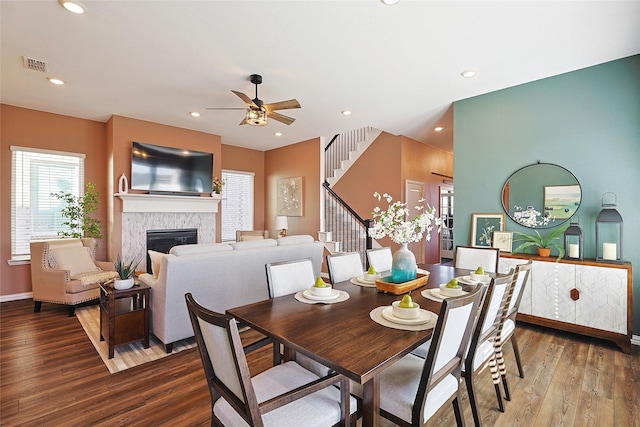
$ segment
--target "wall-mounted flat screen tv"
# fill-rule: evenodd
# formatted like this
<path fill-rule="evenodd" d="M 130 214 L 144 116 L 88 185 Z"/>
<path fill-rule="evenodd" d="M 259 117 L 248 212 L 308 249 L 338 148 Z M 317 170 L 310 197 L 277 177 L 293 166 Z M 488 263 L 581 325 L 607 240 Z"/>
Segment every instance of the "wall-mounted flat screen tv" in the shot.
<path fill-rule="evenodd" d="M 153 193 L 212 193 L 213 164 L 213 153 L 202 152 L 156 145 L 133 141 L 132 146 L 132 160 L 131 189 L 146 191 Z"/>

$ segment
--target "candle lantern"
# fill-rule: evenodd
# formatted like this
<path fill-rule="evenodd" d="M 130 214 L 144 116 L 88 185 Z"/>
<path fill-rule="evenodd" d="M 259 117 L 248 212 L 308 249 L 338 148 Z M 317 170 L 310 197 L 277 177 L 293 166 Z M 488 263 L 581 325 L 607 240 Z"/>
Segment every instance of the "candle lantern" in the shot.
<path fill-rule="evenodd" d="M 565 230 L 564 237 L 564 242 L 565 252 L 564 259 L 577 260 L 583 260 L 583 232 L 579 224 L 579 217 L 575 214 L 570 223 L 570 226 Z"/>
<path fill-rule="evenodd" d="M 623 263 L 623 220 L 619 212 L 615 209 L 617 201 L 616 194 L 609 192 L 603 194 L 602 201 L 602 208 L 596 219 L 596 261 L 616 263 Z M 613 202 L 606 203 L 604 198 L 608 195 L 613 195 Z"/>

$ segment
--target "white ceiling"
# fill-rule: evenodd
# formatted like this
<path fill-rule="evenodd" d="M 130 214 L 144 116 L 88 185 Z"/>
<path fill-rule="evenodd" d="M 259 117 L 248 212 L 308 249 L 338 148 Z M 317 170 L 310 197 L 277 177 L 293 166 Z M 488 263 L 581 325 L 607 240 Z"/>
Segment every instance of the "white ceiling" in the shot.
<path fill-rule="evenodd" d="M 89 12 L 82 16 L 66 12 L 55 0 L 28 1 L 0 1 L 1 34 L 1 103 L 105 122 L 113 114 L 221 135 L 223 144 L 266 150 L 321 136 L 331 138 L 335 133 L 370 126 L 453 151 L 451 102 L 640 53 L 640 1 L 402 1 L 389 7 L 377 1 L 83 1 Z M 248 77 L 254 72 L 263 76 L 258 96 L 267 103 L 297 98 L 303 108 L 280 112 L 297 119 L 290 127 L 270 119 L 266 127 L 239 126 L 243 111 L 207 111 L 204 107 L 241 107 L 245 105 L 231 90 L 243 92 L 253 98 L 256 92 Z M 54 86 L 45 79 L 45 74 L 23 68 L 22 55 L 48 62 L 48 75 L 65 80 L 65 86 Z M 467 68 L 478 71 L 474 79 L 463 79 L 459 73 Z M 431 129 L 442 123 L 447 128 L 438 134 Z M 201 118 L 190 117 L 189 111 L 200 111 Z M 346 108 L 354 113 L 347 118 L 340 113 Z"/>

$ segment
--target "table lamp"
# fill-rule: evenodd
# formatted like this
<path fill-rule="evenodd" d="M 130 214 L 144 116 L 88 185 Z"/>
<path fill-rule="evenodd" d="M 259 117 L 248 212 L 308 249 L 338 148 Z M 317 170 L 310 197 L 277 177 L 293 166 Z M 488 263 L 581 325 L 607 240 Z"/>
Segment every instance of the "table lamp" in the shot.
<path fill-rule="evenodd" d="M 279 234 L 280 237 L 285 237 L 286 235 L 286 230 L 288 229 L 288 225 L 287 216 L 277 216 L 276 219 L 276 223 L 275 225 L 276 229 L 280 229 L 281 230 Z"/>

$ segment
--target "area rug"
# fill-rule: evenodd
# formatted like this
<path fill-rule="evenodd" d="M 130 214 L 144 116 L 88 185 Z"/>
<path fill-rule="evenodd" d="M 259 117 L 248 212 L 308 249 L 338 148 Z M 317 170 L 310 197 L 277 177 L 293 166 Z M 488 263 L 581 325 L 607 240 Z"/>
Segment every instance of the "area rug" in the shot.
<path fill-rule="evenodd" d="M 163 344 L 151 333 L 149 349 L 143 348 L 142 340 L 126 344 L 116 345 L 114 351 L 114 357 L 108 360 L 108 347 L 106 341 L 100 341 L 99 326 L 100 328 L 99 309 L 99 305 L 93 305 L 76 309 L 76 316 L 110 373 L 116 373 L 133 367 L 169 356 L 194 347 L 196 346 L 195 338 L 191 337 L 174 343 L 172 354 L 167 354 Z"/>

